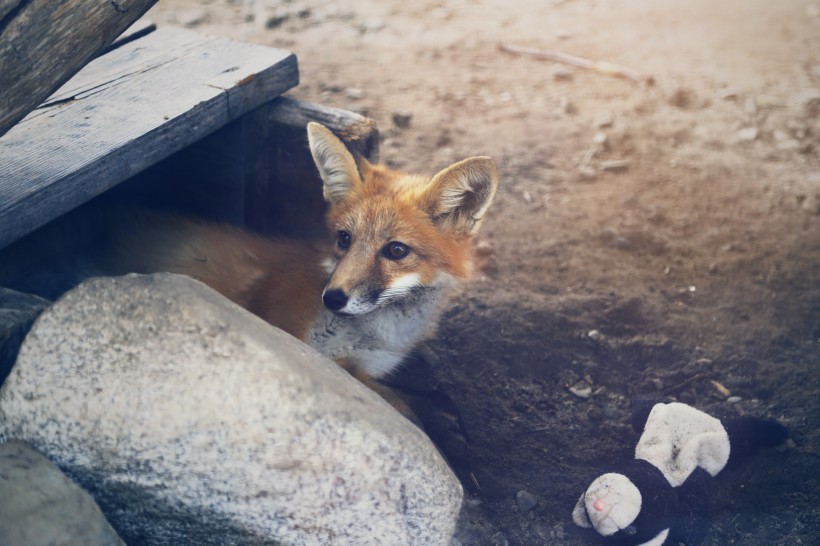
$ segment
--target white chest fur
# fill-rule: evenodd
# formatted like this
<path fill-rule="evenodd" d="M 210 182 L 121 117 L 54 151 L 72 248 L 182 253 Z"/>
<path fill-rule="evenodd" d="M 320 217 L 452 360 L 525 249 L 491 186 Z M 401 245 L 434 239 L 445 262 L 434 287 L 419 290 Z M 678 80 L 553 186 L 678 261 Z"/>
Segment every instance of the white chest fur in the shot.
<path fill-rule="evenodd" d="M 378 308 L 366 314 L 351 316 L 337 315 L 324 308 L 309 332 L 307 343 L 331 359 L 346 359 L 372 377 L 381 378 L 392 372 L 419 342 L 433 334 L 445 304 L 449 299 L 449 287 L 438 286 L 421 288 L 402 300 Z"/>

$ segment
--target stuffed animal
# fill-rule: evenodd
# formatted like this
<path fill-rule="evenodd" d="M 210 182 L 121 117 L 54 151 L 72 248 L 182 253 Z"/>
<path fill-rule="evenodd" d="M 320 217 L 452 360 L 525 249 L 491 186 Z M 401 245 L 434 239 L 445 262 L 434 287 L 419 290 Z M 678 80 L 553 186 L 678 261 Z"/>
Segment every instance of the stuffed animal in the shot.
<path fill-rule="evenodd" d="M 659 404 L 639 409 L 633 416 L 633 427 L 644 431 L 638 442 L 633 460 L 606 469 L 594 479 L 581 496 L 572 513 L 573 521 L 579 526 L 594 529 L 605 544 L 632 546 L 658 546 L 682 542 L 689 546 L 699 544 L 707 534 L 709 523 L 709 488 L 711 479 L 729 464 L 741 460 L 757 447 L 773 447 L 786 441 L 789 433 L 781 424 L 752 417 L 740 417 L 723 422 L 701 411 L 682 403 Z"/>

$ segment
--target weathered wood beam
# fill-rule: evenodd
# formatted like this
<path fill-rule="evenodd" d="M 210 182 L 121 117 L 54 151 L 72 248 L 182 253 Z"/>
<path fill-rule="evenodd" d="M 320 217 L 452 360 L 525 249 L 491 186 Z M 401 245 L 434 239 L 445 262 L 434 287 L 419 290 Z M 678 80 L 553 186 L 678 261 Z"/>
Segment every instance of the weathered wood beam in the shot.
<path fill-rule="evenodd" d="M 41 103 L 149 9 L 157 0 L 63 0 L 59 2 L 52 0 L 0 0 L 0 104 L 0 136 Z"/>

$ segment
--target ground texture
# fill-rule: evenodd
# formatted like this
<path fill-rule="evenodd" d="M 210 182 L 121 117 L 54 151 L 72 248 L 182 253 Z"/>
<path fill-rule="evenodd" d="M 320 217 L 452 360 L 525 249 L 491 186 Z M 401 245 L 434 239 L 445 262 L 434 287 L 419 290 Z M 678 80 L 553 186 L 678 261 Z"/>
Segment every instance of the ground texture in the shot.
<path fill-rule="evenodd" d="M 299 57 L 302 81 L 293 96 L 363 113 L 377 120 L 382 132 L 381 160 L 397 168 L 430 173 L 469 155 L 492 155 L 501 167 L 501 188 L 480 240 L 481 271 L 444 320 L 440 333 L 394 380 L 413 400 L 425 427 L 452 464 L 470 494 L 459 540 L 464 544 L 586 544 L 588 537 L 572 525 L 570 511 L 594 468 L 628 452 L 637 439 L 627 423 L 633 399 L 674 397 L 720 416 L 749 414 L 778 419 L 790 427 L 794 444 L 786 450 L 765 452 L 714 481 L 714 522 L 706 544 L 819 544 L 820 534 L 820 294 L 820 5 L 801 0 L 691 0 L 687 2 L 566 0 L 385 2 L 162 0 L 151 13 L 154 21 L 293 50 Z M 505 52 L 500 43 L 558 51 L 623 65 L 653 80 L 646 83 Z"/>

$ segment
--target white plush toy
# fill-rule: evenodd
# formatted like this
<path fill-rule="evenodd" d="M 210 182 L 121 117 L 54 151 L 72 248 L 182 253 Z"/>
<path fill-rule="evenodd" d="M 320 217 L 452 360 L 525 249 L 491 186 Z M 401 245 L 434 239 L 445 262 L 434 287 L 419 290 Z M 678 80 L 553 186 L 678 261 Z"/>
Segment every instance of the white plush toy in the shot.
<path fill-rule="evenodd" d="M 647 417 L 646 410 L 639 411 L 633 418 L 633 425 L 644 430 L 635 450 L 635 459 L 608 469 L 593 480 L 579 500 L 572 514 L 573 520 L 578 526 L 594 529 L 605 544 L 632 546 L 658 546 L 681 542 L 693 546 L 701 542 L 709 527 L 708 491 L 711 478 L 717 475 L 730 461 L 734 462 L 746 456 L 756 447 L 777 446 L 788 438 L 787 429 L 778 423 L 750 417 L 741 417 L 723 422 L 682 402 L 652 405 Z"/>

